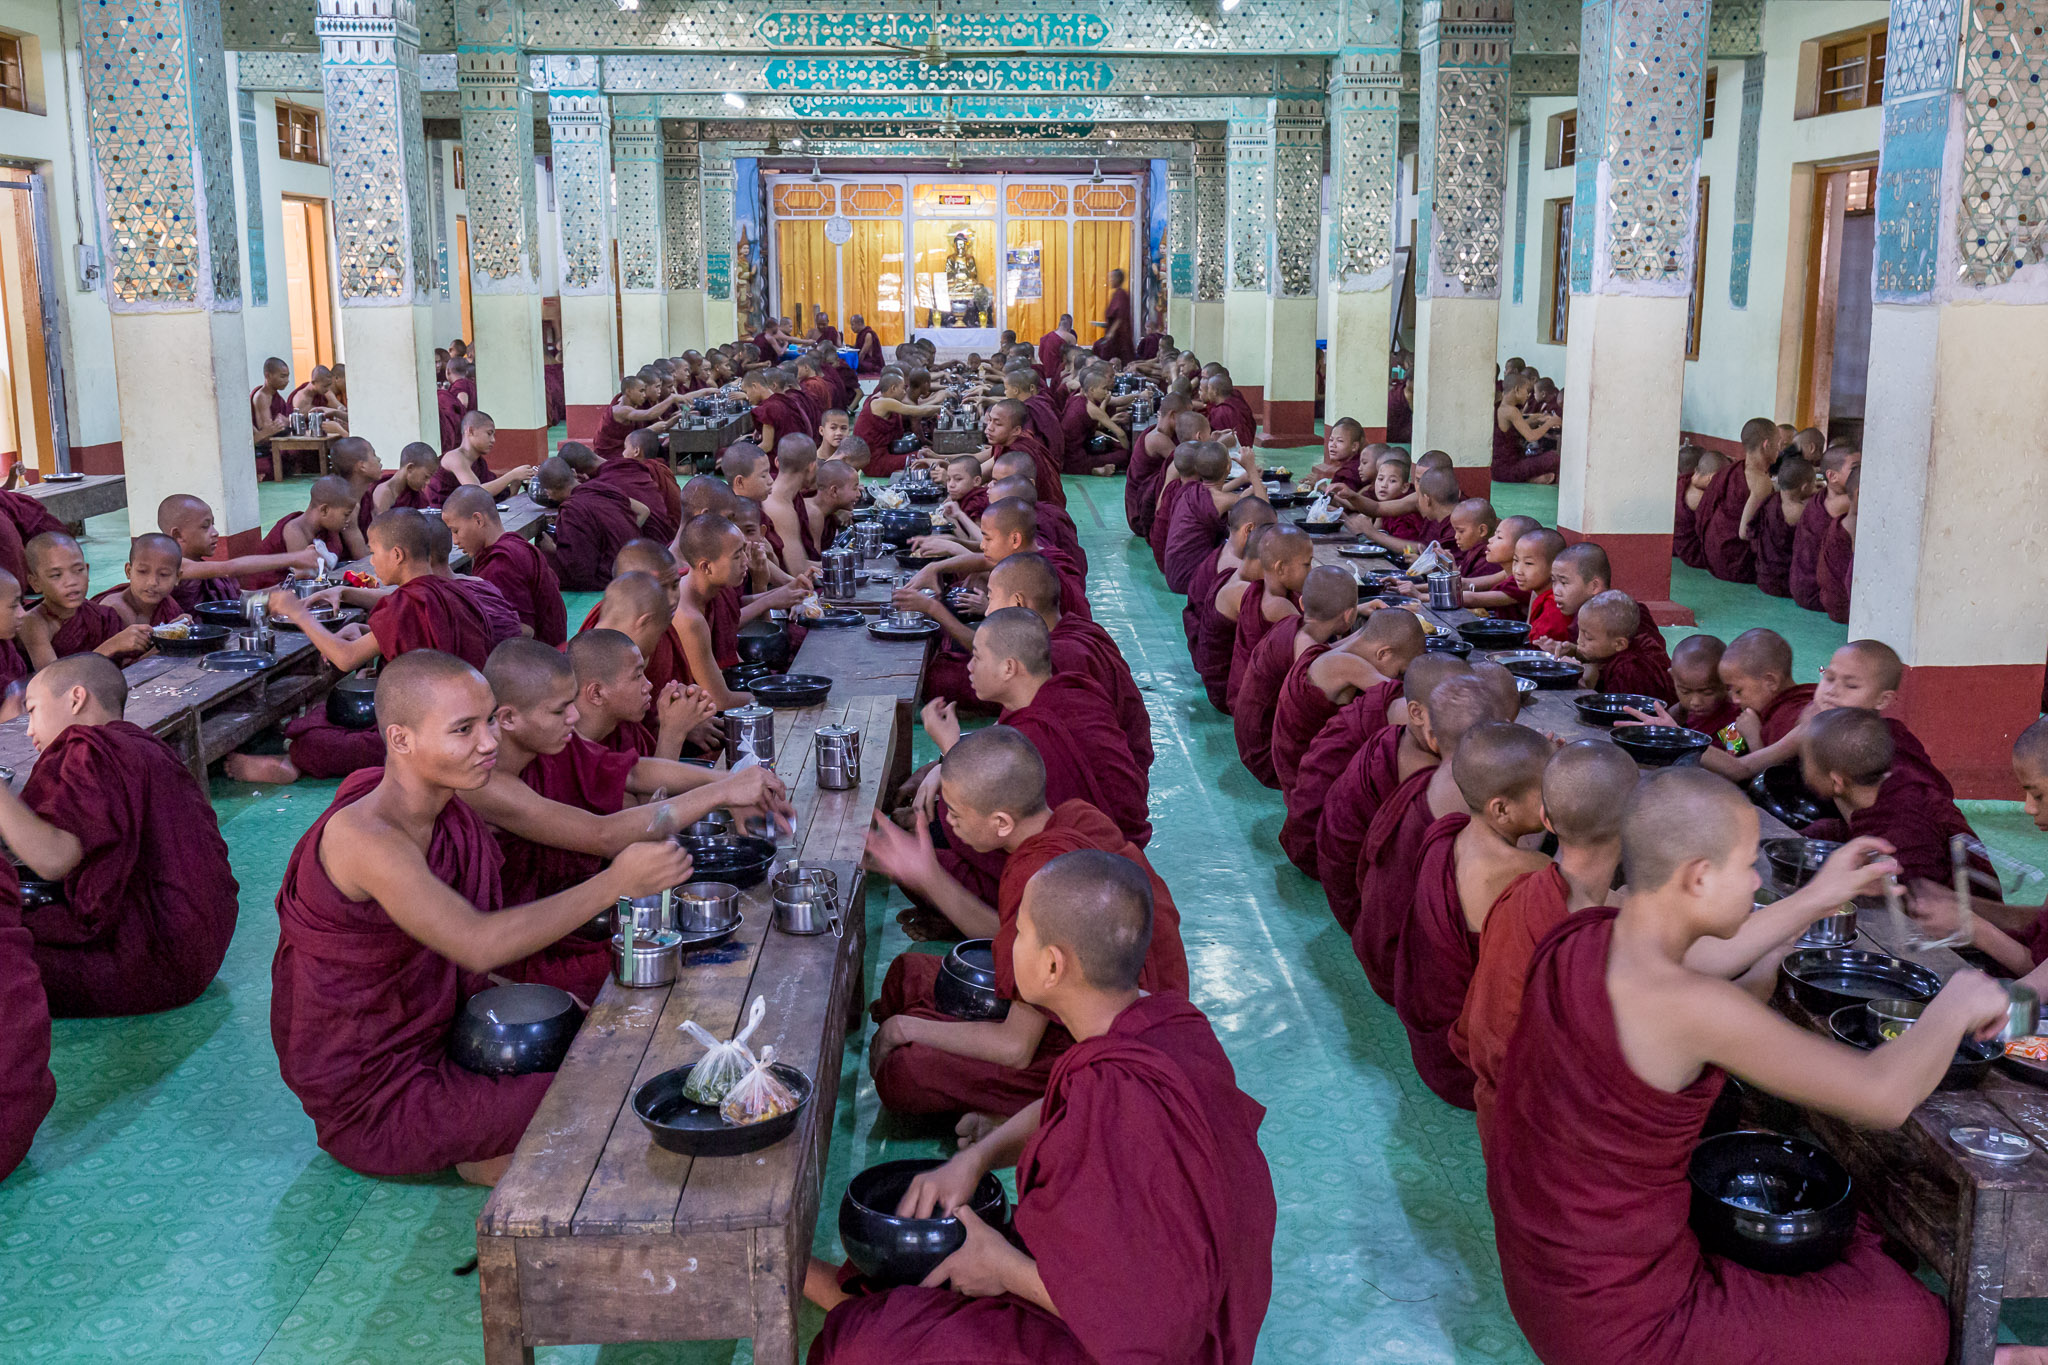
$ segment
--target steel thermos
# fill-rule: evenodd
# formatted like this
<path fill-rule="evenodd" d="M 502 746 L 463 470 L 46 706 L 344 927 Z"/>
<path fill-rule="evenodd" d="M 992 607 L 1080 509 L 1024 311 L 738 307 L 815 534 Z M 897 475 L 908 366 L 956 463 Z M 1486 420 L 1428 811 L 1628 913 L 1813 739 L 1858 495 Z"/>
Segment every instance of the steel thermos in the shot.
<path fill-rule="evenodd" d="M 824 790 L 851 790 L 860 785 L 861 731 L 856 727 L 837 724 L 819 726 L 814 732 L 814 753 L 818 786 Z"/>
<path fill-rule="evenodd" d="M 735 765 L 748 756 L 756 757 L 761 763 L 772 763 L 775 757 L 773 728 L 775 711 L 758 703 L 730 709 L 721 713 L 726 742 L 726 756 L 729 767 Z"/>

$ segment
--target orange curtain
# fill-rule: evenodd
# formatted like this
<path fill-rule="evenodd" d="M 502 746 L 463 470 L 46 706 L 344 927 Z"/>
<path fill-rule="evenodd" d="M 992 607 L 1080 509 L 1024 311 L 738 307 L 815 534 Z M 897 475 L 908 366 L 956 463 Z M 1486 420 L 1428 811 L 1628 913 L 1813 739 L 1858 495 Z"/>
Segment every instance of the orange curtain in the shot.
<path fill-rule="evenodd" d="M 902 225 L 898 220 L 851 220 L 852 237 L 840 248 L 846 281 L 846 305 L 848 316 L 861 313 L 886 348 L 905 342 L 905 285 Z M 840 324 L 849 344 L 852 338 L 851 321 Z"/>
<path fill-rule="evenodd" d="M 1108 273 L 1113 269 L 1131 270 L 1131 224 L 1127 221 L 1079 221 L 1074 224 L 1074 253 L 1075 331 L 1081 344 L 1090 345 L 1103 335 L 1103 329 L 1093 324 L 1102 322 L 1110 292 Z"/>
<path fill-rule="evenodd" d="M 1034 246 L 1039 247 L 1042 299 L 1032 300 L 1014 297 L 1014 287 L 1008 276 L 1006 256 L 1003 295 L 1007 310 L 1007 327 L 1015 331 L 1020 340 L 1035 345 L 1039 338 L 1054 329 L 1060 315 L 1067 311 L 1067 268 L 1068 224 L 1062 220 L 1011 219 L 1007 222 L 1007 247 Z"/>
<path fill-rule="evenodd" d="M 815 219 L 780 219 L 776 220 L 778 259 L 778 284 L 777 305 L 780 315 L 789 318 L 796 334 L 800 336 L 811 326 L 813 310 L 823 309 L 830 318 L 838 312 L 836 251 L 824 236 L 824 221 Z"/>

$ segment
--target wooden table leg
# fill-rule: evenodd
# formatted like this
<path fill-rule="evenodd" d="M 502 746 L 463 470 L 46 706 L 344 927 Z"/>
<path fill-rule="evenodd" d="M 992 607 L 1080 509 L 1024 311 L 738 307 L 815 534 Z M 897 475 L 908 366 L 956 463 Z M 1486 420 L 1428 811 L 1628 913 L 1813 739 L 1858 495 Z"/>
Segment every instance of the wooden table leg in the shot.
<path fill-rule="evenodd" d="M 515 1251 L 509 1238 L 480 1236 L 478 1240 L 478 1263 L 485 1365 L 533 1365 L 534 1353 L 524 1336 Z"/>
<path fill-rule="evenodd" d="M 755 1323 L 752 1341 L 752 1355 L 755 1365 L 796 1365 L 798 1346 L 798 1309 L 801 1279 L 808 1267 L 808 1259 L 796 1260 L 780 1243 L 788 1234 L 787 1229 L 757 1229 L 754 1234 L 756 1246 L 753 1280 Z"/>
<path fill-rule="evenodd" d="M 1949 1286 L 1951 1333 L 1950 1365 L 1992 1365 L 1995 1356 L 2005 1269 L 2007 1198 L 2003 1191 L 1978 1189 L 1973 1199 L 1966 1197 L 1958 1209 L 1955 1224 L 1956 1272 Z"/>

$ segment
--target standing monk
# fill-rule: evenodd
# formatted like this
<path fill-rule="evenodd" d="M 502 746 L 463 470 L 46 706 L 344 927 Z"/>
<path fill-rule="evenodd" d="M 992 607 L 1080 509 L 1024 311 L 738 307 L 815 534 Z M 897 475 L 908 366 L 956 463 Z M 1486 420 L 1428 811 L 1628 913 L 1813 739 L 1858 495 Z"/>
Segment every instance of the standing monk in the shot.
<path fill-rule="evenodd" d="M 1136 357 L 1133 333 L 1130 296 L 1125 286 L 1126 275 L 1122 269 L 1114 269 L 1108 275 L 1110 291 L 1104 313 L 1104 332 L 1092 347 L 1095 357 L 1129 365 Z"/>

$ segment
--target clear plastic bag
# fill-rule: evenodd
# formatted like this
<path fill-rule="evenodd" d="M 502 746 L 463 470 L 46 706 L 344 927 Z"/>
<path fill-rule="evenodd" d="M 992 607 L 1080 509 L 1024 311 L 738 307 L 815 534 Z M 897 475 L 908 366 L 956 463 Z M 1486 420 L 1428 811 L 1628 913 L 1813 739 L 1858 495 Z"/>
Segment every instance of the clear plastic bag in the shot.
<path fill-rule="evenodd" d="M 720 1104 L 741 1079 L 757 1064 L 745 1041 L 757 1030 L 765 1014 L 765 999 L 757 995 L 749 1008 L 745 1023 L 730 1040 L 722 1042 L 693 1020 L 684 1022 L 682 1028 L 708 1049 L 705 1056 L 697 1062 L 683 1091 L 685 1097 L 698 1104 L 712 1106 Z"/>
<path fill-rule="evenodd" d="M 798 1096 L 770 1069 L 774 1059 L 773 1045 L 764 1048 L 750 1071 L 732 1087 L 721 1105 L 721 1116 L 726 1122 L 737 1126 L 762 1122 L 786 1113 L 795 1108 Z"/>

